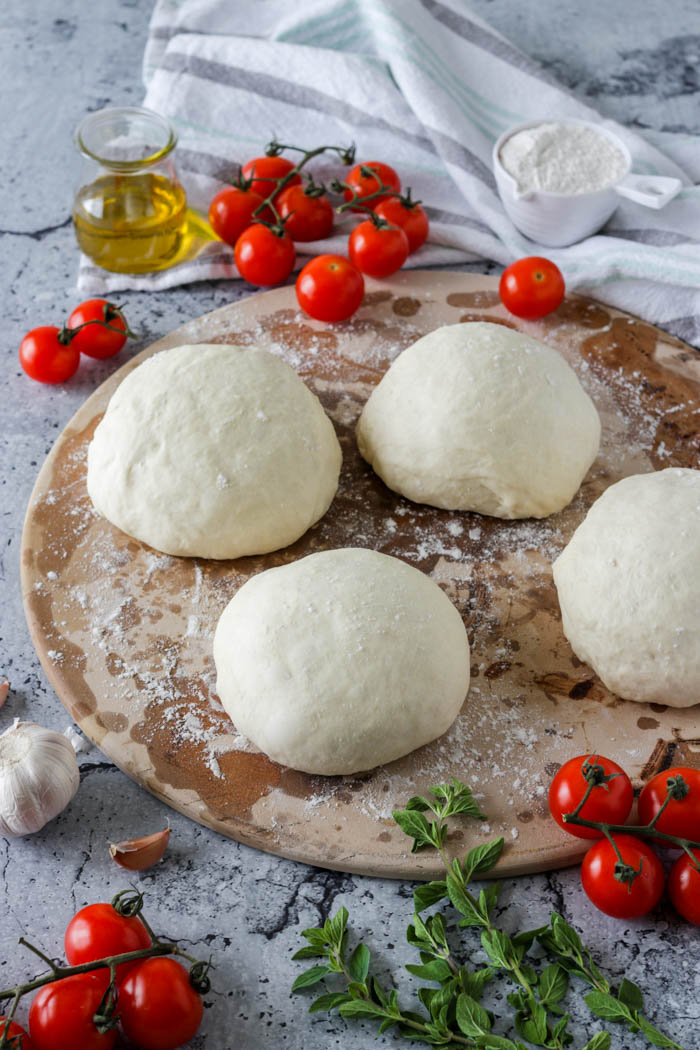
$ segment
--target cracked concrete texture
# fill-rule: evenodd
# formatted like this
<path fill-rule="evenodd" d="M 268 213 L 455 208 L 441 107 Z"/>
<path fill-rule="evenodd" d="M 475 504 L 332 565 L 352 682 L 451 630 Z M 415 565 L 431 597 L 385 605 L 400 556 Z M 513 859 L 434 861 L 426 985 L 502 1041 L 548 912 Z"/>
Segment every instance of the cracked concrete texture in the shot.
<path fill-rule="evenodd" d="M 373 1027 L 306 1013 L 307 996 L 290 996 L 289 986 L 301 967 L 289 958 L 300 945 L 300 929 L 317 924 L 343 903 L 350 909 L 352 930 L 372 946 L 379 976 L 395 974 L 407 1004 L 415 983 L 400 967 L 415 958 L 403 939 L 411 907 L 411 885 L 321 871 L 256 852 L 193 824 L 141 791 L 94 749 L 81 757 L 82 781 L 78 795 L 60 818 L 31 839 L 0 842 L 0 984 L 7 986 L 34 972 L 33 959 L 15 945 L 20 934 L 59 956 L 64 928 L 77 907 L 110 896 L 133 880 L 146 893 L 149 917 L 156 929 L 189 945 L 194 953 L 212 956 L 217 968 L 202 1030 L 190 1045 L 201 1050 L 259 1050 L 272 1045 L 289 1050 L 365 1050 L 369 1045 L 398 1046 L 401 1040 L 390 1033 L 377 1039 Z M 38 324 L 61 322 L 76 302 L 77 251 L 68 217 L 77 166 L 70 141 L 74 128 L 87 109 L 142 100 L 139 68 L 151 4 L 134 0 L 98 0 L 86 21 L 81 0 L 63 0 L 59 12 L 49 0 L 26 0 L 3 11 L 0 49 L 5 147 L 0 153 L 3 306 L 0 345 L 4 381 L 0 436 L 0 673 L 10 677 L 13 692 L 0 714 L 0 730 L 20 716 L 63 730 L 70 722 L 45 679 L 29 640 L 21 604 L 18 562 L 22 518 L 36 474 L 55 437 L 85 397 L 129 355 L 180 324 L 248 293 L 238 282 L 202 283 L 155 295 L 131 293 L 123 297 L 131 325 L 142 337 L 115 362 L 86 362 L 68 384 L 54 389 L 31 383 L 18 368 L 17 349 L 24 331 Z M 700 131 L 697 76 L 683 71 L 694 55 L 691 38 L 700 34 L 697 0 L 653 0 L 636 6 L 632 20 L 626 0 L 593 0 L 584 7 L 569 0 L 522 4 L 514 0 L 473 0 L 470 7 L 612 117 L 642 125 Z M 622 924 L 596 913 L 580 890 L 576 870 L 511 880 L 503 887 L 497 921 L 510 931 L 541 925 L 555 906 L 584 934 L 603 970 L 617 981 L 625 974 L 645 988 L 649 1013 L 688 1050 L 698 1047 L 700 980 L 694 948 L 698 936 L 665 908 L 652 918 Z M 162 863 L 134 880 L 116 868 L 107 853 L 107 842 L 160 828 L 168 817 L 172 824 L 171 845 Z M 595 1028 L 578 996 L 570 997 L 578 1048 Z M 615 1031 L 617 1050 L 643 1047 L 640 1037 Z M 482 957 L 475 936 L 466 935 L 466 954 L 476 965 Z M 491 992 L 491 1007 L 503 1014 L 505 987 Z M 682 55 L 668 42 L 685 40 Z"/>

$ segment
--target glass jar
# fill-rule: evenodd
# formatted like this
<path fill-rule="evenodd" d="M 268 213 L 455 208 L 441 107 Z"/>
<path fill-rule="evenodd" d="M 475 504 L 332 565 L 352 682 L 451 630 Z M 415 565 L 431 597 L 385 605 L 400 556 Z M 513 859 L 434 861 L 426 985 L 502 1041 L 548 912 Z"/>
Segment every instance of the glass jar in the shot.
<path fill-rule="evenodd" d="M 185 193 L 177 177 L 173 155 L 177 139 L 174 130 L 165 118 L 143 107 L 119 107 L 101 110 L 85 117 L 76 131 L 75 142 L 84 159 L 80 183 L 73 206 L 73 220 L 79 247 L 98 265 L 110 271 L 136 273 L 162 270 L 181 260 L 186 241 L 187 207 Z"/>

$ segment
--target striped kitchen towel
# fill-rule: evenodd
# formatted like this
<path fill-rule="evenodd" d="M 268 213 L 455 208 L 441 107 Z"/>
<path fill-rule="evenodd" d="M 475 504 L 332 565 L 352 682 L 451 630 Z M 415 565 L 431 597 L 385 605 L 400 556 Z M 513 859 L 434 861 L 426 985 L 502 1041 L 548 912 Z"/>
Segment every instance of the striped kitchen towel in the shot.
<path fill-rule="evenodd" d="M 464 0 L 308 0 L 291 6 L 287 0 L 243 4 L 222 0 L 157 0 L 144 59 L 147 106 L 169 117 L 179 133 L 178 168 L 192 206 L 206 213 L 210 199 L 241 163 L 258 153 L 272 137 L 307 146 L 356 143 L 358 160 L 384 159 L 394 165 L 426 207 L 431 221 L 430 242 L 408 259 L 413 267 L 491 260 L 504 265 L 521 256 L 539 253 L 537 245 L 520 235 L 505 214 L 496 191 L 490 158 L 493 142 L 507 127 L 530 119 L 586 118 L 612 128 L 629 146 L 637 172 L 679 176 L 685 185 L 675 200 L 659 212 L 623 200 L 603 232 L 569 248 L 539 250 L 559 263 L 570 287 L 661 324 L 690 341 L 700 341 L 700 185 L 700 149 L 690 136 L 656 133 L 642 135 L 600 117 L 470 11 Z M 158 274 L 135 276 L 110 274 L 81 259 L 79 290 L 100 295 L 124 289 L 155 290 L 204 279 L 237 277 L 231 248 L 210 240 L 194 258 Z M 299 266 L 319 250 L 346 251 L 346 225 L 329 243 L 300 245 Z M 323 179 L 338 171 L 322 157 L 313 169 Z"/>

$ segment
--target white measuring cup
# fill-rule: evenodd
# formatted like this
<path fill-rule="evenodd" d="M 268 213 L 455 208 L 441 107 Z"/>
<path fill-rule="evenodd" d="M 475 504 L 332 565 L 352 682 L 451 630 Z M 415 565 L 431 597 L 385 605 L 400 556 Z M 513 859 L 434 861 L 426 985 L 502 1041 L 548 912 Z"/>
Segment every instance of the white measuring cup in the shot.
<path fill-rule="evenodd" d="M 499 195 L 506 211 L 514 225 L 528 238 L 550 247 L 563 247 L 577 242 L 593 234 L 605 224 L 617 207 L 620 197 L 624 197 L 640 205 L 659 210 L 673 199 L 682 187 L 681 180 L 672 177 L 645 175 L 631 173 L 632 160 L 628 148 L 618 136 L 599 124 L 579 119 L 568 119 L 560 123 L 574 124 L 589 128 L 612 142 L 625 158 L 625 172 L 616 182 L 595 191 L 583 193 L 558 193 L 541 190 L 520 191 L 515 179 L 505 169 L 500 160 L 500 151 L 507 139 L 519 132 L 546 122 L 541 120 L 527 122 L 511 127 L 499 137 L 493 148 L 492 163 Z"/>

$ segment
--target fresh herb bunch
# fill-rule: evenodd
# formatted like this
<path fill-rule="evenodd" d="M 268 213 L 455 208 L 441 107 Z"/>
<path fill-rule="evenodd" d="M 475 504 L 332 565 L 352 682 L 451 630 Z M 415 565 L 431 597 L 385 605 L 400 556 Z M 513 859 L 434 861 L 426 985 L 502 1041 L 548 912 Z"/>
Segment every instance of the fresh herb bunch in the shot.
<path fill-rule="evenodd" d="M 344 987 L 322 994 L 311 1003 L 310 1013 L 337 1009 L 342 1017 L 378 1020 L 380 1034 L 393 1027 L 405 1038 L 436 1047 L 481 1050 L 526 1050 L 531 1046 L 562 1050 L 574 1042 L 562 1004 L 572 977 L 582 980 L 592 989 L 583 997 L 592 1013 L 601 1020 L 625 1024 L 631 1032 L 642 1032 L 652 1045 L 669 1050 L 684 1050 L 644 1018 L 642 991 L 625 978 L 616 992 L 602 975 L 576 931 L 555 911 L 547 926 L 510 935 L 491 921 L 501 885 L 492 881 L 475 895 L 468 887 L 472 879 L 492 869 L 502 853 L 503 838 L 473 848 L 463 860 L 448 860 L 445 850 L 450 818 L 462 816 L 486 820 L 469 788 L 453 777 L 450 783 L 430 788 L 430 797 L 416 796 L 392 816 L 403 832 L 413 840 L 412 849 L 437 848 L 445 865 L 445 878 L 419 885 L 414 891 L 414 915 L 407 931 L 407 942 L 419 952 L 420 963 L 405 967 L 414 976 L 428 983 L 417 989 L 422 1011 L 403 1009 L 396 990 L 384 988 L 370 971 L 371 953 L 363 942 L 349 952 L 348 912 L 344 907 L 320 927 L 302 931 L 307 944 L 295 954 L 294 959 L 323 958 L 296 978 L 291 991 L 298 992 L 334 975 L 342 976 Z M 461 916 L 457 926 L 479 930 L 484 964 L 472 970 L 456 958 L 448 939 L 446 917 L 441 910 L 422 917 L 424 911 L 446 900 Z M 496 1017 L 481 1005 L 484 988 L 501 971 L 514 986 L 506 997 L 513 1010 L 514 1039 L 492 1032 Z M 598 1031 L 581 1050 L 609 1050 L 612 1036 L 606 1031 Z M 538 970 L 538 959 L 525 959 L 535 941 L 551 956 Z"/>

